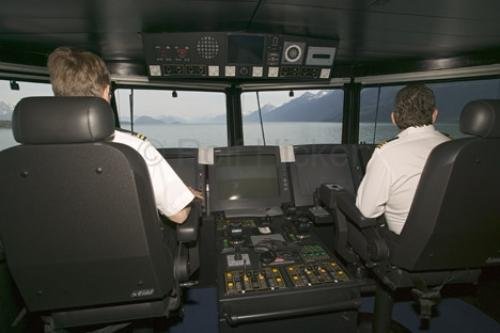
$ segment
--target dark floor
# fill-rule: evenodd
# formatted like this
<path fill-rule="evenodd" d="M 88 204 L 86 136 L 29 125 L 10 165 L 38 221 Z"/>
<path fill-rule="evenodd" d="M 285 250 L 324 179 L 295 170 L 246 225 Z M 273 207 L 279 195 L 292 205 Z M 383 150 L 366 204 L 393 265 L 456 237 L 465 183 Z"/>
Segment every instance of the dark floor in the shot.
<path fill-rule="evenodd" d="M 394 304 L 393 319 L 412 332 L 424 332 L 435 333 L 448 332 L 463 333 L 470 332 L 493 333 L 500 333 L 500 323 L 498 315 L 500 311 L 498 294 L 500 290 L 499 280 L 491 280 L 487 277 L 480 287 L 471 291 L 477 293 L 477 297 L 467 297 L 465 302 L 464 298 L 450 297 L 446 296 L 436 308 L 435 315 L 430 322 L 429 328 L 424 330 L 420 329 L 420 321 L 415 309 L 414 302 L 410 300 L 399 301 Z M 186 333 L 195 332 L 218 333 L 218 325 L 215 287 L 189 290 L 189 301 L 186 305 L 184 319 L 171 327 L 168 332 L 173 333 Z M 364 297 L 360 311 L 367 313 L 373 312 L 374 297 Z M 451 290 L 444 293 L 452 294 L 457 291 Z M 470 291 L 462 288 L 461 293 Z M 491 278 L 496 279 L 496 273 Z M 497 316 L 494 320 L 493 315 Z"/>
<path fill-rule="evenodd" d="M 475 293 L 471 295 L 461 297 L 464 301 L 474 306 L 495 320 L 500 323 L 500 266 L 494 267 L 484 269 L 478 285 L 475 289 Z"/>
<path fill-rule="evenodd" d="M 412 332 L 463 332 L 500 333 L 500 267 L 485 269 L 477 286 L 462 286 L 455 288 L 443 288 L 443 299 L 437 308 L 436 316 L 431 320 L 429 330 L 420 330 L 419 325 L 419 319 L 415 310 L 414 302 L 408 294 L 399 295 L 393 311 L 393 319 L 408 329 Z M 215 288 L 195 288 L 188 291 L 184 309 L 184 318 L 174 322 L 170 321 L 158 331 L 180 333 L 202 332 L 207 333 L 217 333 L 219 329 L 217 306 L 217 294 Z M 369 313 L 373 311 L 373 297 L 364 297 L 360 311 Z M 41 326 L 39 320 L 32 318 L 26 331 L 33 332 L 41 332 Z"/>

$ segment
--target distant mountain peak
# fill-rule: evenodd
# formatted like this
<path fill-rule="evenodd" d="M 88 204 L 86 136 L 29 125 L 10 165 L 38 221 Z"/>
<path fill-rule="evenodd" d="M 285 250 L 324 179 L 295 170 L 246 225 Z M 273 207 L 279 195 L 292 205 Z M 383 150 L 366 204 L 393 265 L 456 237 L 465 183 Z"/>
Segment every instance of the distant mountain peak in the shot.
<path fill-rule="evenodd" d="M 4 101 L 0 101 L 0 120 L 8 120 L 10 121 L 12 117 L 13 107 L 5 102 Z"/>
<path fill-rule="evenodd" d="M 0 113 L 4 113 L 11 112 L 13 111 L 13 107 L 6 103 L 7 102 L 1 101 L 0 102 Z"/>
<path fill-rule="evenodd" d="M 316 95 L 308 91 L 309 92 L 307 92 L 300 96 L 302 98 L 308 99 L 313 97 L 316 96 Z"/>
<path fill-rule="evenodd" d="M 261 108 L 262 113 L 270 112 L 271 111 L 275 109 L 277 107 L 275 106 L 270 103 L 267 103 L 262 107 Z"/>
<path fill-rule="evenodd" d="M 136 118 L 134 122 L 136 124 L 161 124 L 165 123 L 161 120 L 148 116 L 140 116 Z"/>
<path fill-rule="evenodd" d="M 294 122 L 322 122 L 324 121 L 337 122 L 342 120 L 342 109 L 338 107 L 342 104 L 343 98 L 341 94 L 336 94 L 330 90 L 313 93 L 308 91 L 296 98 L 291 99 L 285 103 L 277 107 L 273 107 L 269 110 L 268 104 L 261 108 L 263 120 L 271 122 L 275 121 Z M 260 118 L 257 110 L 244 116 L 245 121 L 257 122 Z"/>

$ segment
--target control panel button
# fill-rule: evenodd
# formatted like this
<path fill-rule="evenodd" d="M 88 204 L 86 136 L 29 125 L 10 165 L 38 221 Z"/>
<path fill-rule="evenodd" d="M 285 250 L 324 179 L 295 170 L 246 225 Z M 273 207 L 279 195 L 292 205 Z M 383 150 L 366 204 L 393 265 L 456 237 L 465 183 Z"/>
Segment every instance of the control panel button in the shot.
<path fill-rule="evenodd" d="M 283 57 L 283 64 L 298 64 L 296 65 L 302 64 L 302 60 L 304 55 L 305 43 L 297 42 L 285 42 L 284 44 Z"/>
<path fill-rule="evenodd" d="M 252 69 L 252 77 L 262 77 L 263 75 L 263 67 L 261 66 L 253 66 Z"/>
<path fill-rule="evenodd" d="M 189 53 L 189 47 L 183 47 L 181 48 L 177 48 L 176 50 L 177 54 L 177 57 L 182 58 L 182 59 L 187 57 Z"/>
<path fill-rule="evenodd" d="M 151 76 L 156 76 L 154 77 L 160 76 L 162 75 L 161 68 L 161 66 L 159 65 L 149 65 L 149 71 Z"/>
<path fill-rule="evenodd" d="M 270 77 L 277 78 L 279 75 L 279 67 L 269 67 L 268 70 L 268 77 Z"/>
<path fill-rule="evenodd" d="M 241 66 L 240 68 L 239 66 L 238 74 L 241 76 L 248 76 L 249 74 L 249 68 L 246 66 Z"/>
<path fill-rule="evenodd" d="M 211 77 L 218 77 L 220 75 L 219 72 L 219 66 L 208 66 L 208 75 Z"/>
<path fill-rule="evenodd" d="M 228 77 L 235 77 L 236 73 L 236 67 L 234 66 L 225 66 L 225 76 Z"/>
<path fill-rule="evenodd" d="M 329 68 L 322 68 L 320 74 L 320 78 L 323 79 L 328 79 L 330 77 L 331 69 Z"/>

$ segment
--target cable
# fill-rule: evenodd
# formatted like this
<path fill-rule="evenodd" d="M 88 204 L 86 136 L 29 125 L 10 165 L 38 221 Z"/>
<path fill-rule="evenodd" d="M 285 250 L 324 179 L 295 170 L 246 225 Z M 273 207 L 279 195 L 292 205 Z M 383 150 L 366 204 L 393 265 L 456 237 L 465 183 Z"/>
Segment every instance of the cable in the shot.
<path fill-rule="evenodd" d="M 129 95 L 130 116 L 131 117 L 130 122 L 131 120 L 131 130 L 133 133 L 134 127 L 133 128 L 134 122 L 134 89 L 131 89 L 131 91 Z"/>
<path fill-rule="evenodd" d="M 377 97 L 376 112 L 375 117 L 374 130 L 372 144 L 376 143 L 375 142 L 376 133 L 378 117 L 379 108 L 380 98 L 381 91 L 381 87 L 378 87 Z"/>
<path fill-rule="evenodd" d="M 266 146 L 265 134 L 264 131 L 262 115 L 261 109 L 260 102 L 259 92 L 257 91 L 256 90 L 257 102 L 258 110 L 260 122 L 261 129 L 263 141 L 264 146 Z"/>

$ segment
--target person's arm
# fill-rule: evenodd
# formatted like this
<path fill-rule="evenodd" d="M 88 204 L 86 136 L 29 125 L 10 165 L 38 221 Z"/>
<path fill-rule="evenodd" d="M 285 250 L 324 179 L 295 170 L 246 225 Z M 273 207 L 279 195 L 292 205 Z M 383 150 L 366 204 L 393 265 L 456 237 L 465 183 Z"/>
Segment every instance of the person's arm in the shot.
<path fill-rule="evenodd" d="M 191 191 L 183 182 L 163 157 L 148 141 L 144 141 L 139 150 L 146 162 L 150 176 L 153 188 L 156 204 L 159 211 L 175 223 L 183 223 L 188 217 L 190 210 L 189 203 L 195 198 Z"/>
<path fill-rule="evenodd" d="M 175 214 L 170 216 L 167 216 L 170 220 L 176 223 L 181 224 L 188 218 L 191 209 L 190 207 L 186 207 L 182 209 L 182 210 Z"/>
<path fill-rule="evenodd" d="M 365 175 L 357 192 L 356 205 L 364 216 L 368 218 L 375 218 L 381 216 L 385 211 L 385 207 L 389 197 L 391 182 L 391 176 L 390 169 L 386 162 L 380 154 L 378 147 L 374 152 L 367 166 Z"/>

